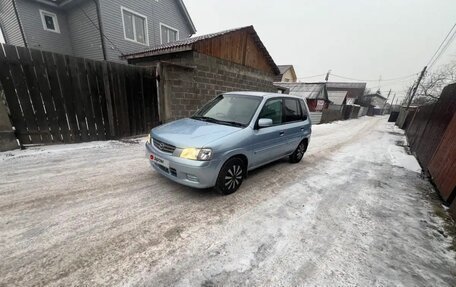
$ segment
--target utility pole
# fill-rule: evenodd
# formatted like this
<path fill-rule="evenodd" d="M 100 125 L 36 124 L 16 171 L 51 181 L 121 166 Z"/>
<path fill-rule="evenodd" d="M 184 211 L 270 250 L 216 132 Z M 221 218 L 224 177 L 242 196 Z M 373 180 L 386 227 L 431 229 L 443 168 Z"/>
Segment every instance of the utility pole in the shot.
<path fill-rule="evenodd" d="M 387 103 L 392 90 L 390 89 L 387 96 L 386 100 L 382 108 L 382 114 L 384 114 L 384 109 Z"/>
<path fill-rule="evenodd" d="M 418 88 L 421 81 L 426 71 L 427 67 L 426 65 L 421 72 L 417 81 L 416 86 L 414 86 L 413 90 L 408 102 L 406 110 L 408 110 L 410 106 Z"/>
<path fill-rule="evenodd" d="M 395 97 L 396 97 L 396 92 L 393 96 L 391 103 L 390 109 L 390 113 L 392 111 Z"/>
<path fill-rule="evenodd" d="M 330 69 L 329 69 L 326 75 L 325 80 L 327 82 L 328 82 L 330 74 L 332 70 Z"/>

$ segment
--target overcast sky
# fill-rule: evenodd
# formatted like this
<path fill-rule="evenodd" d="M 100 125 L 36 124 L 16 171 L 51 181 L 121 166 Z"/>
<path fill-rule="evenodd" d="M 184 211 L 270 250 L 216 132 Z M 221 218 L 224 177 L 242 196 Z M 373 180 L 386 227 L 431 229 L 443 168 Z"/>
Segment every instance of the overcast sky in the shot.
<path fill-rule="evenodd" d="M 299 78 L 326 73 L 330 69 L 337 75 L 359 79 L 375 80 L 367 82 L 370 88 L 377 89 L 379 75 L 384 79 L 396 78 L 419 72 L 431 57 L 456 20 L 456 0 L 311 0 L 284 0 L 280 1 L 264 0 L 226 0 L 222 1 L 208 0 L 185 0 L 186 5 L 198 31 L 197 35 L 205 34 L 242 26 L 253 25 L 271 55 L 277 64 L 293 64 Z M 403 94 L 406 88 L 415 78 L 380 82 L 382 92 L 386 93 L 391 88 L 399 94 Z M 435 68 L 456 58 L 456 39 L 441 59 L 435 64 Z M 317 81 L 324 80 L 324 76 L 309 78 L 304 78 L 300 81 Z M 333 76 L 330 81 L 347 81 Z"/>

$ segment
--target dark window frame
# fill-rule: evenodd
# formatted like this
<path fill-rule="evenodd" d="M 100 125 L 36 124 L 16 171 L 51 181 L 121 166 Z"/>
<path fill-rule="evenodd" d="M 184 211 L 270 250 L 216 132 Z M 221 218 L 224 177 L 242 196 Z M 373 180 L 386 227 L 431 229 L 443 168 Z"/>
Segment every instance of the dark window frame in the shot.
<path fill-rule="evenodd" d="M 303 121 L 303 114 L 300 102 L 300 99 L 293 98 L 287 97 L 283 97 L 282 102 L 283 100 L 283 106 L 282 104 L 283 110 L 283 118 L 282 122 L 285 124 L 289 123 L 293 123 Z M 298 119 L 291 121 L 287 121 L 286 119 L 286 115 L 285 100 L 290 100 L 295 101 L 296 105 L 298 108 L 299 112 Z"/>

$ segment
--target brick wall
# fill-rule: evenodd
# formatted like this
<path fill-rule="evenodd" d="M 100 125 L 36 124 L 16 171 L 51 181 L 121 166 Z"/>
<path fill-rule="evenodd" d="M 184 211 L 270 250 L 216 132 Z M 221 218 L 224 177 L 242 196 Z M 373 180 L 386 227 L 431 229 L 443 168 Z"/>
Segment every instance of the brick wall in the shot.
<path fill-rule="evenodd" d="M 159 89 L 161 106 L 160 113 L 161 120 L 165 122 L 181 118 L 190 116 L 200 107 L 220 93 L 231 91 L 254 91 L 277 92 L 277 88 L 273 84 L 273 75 L 251 68 L 195 52 L 189 51 L 172 55 L 161 56 L 160 59 L 148 59 L 152 61 L 136 63 L 142 65 L 148 65 L 156 63 L 160 60 L 160 87 Z"/>

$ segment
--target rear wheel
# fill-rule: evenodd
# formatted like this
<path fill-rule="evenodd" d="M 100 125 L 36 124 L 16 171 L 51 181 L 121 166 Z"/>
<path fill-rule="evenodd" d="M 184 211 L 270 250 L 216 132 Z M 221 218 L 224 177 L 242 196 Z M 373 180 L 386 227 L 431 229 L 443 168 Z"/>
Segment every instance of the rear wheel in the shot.
<path fill-rule="evenodd" d="M 300 162 L 305 153 L 307 149 L 307 141 L 306 139 L 300 142 L 300 143 L 294 152 L 289 157 L 289 161 L 292 163 L 296 163 Z"/>
<path fill-rule="evenodd" d="M 222 167 L 219 173 L 215 187 L 215 191 L 223 195 L 227 195 L 235 192 L 240 186 L 246 174 L 246 168 L 244 162 L 239 158 L 232 158 L 225 162 L 225 163 Z"/>

